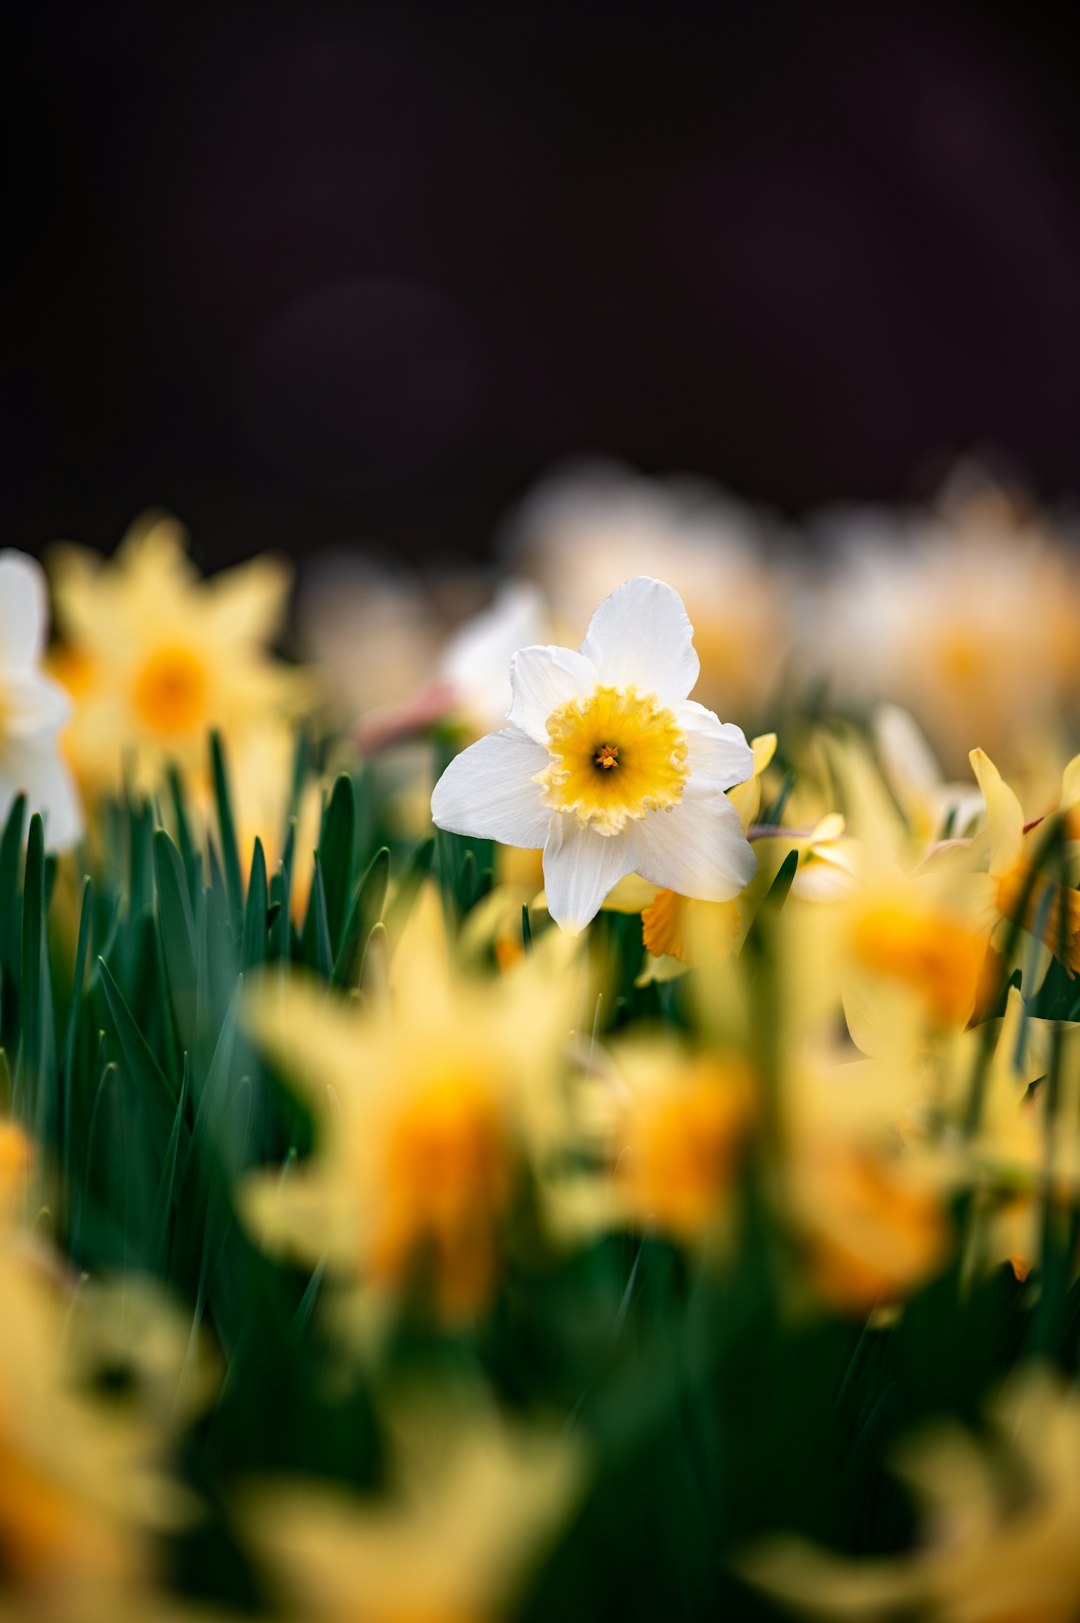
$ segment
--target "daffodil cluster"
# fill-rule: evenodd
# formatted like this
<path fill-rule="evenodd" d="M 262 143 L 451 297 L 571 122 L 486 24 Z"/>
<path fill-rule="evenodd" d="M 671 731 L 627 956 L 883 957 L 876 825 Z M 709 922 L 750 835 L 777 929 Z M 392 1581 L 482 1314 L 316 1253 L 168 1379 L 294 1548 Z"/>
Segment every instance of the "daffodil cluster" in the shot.
<path fill-rule="evenodd" d="M 172 519 L 141 519 L 109 560 L 68 546 L 46 562 L 0 553 L 0 1618 L 33 1623 L 260 1618 L 337 1623 L 607 1616 L 921 1618 L 937 1623 L 1069 1623 L 1080 1614 L 1080 738 L 1076 735 L 1077 562 L 1063 538 L 1017 494 L 965 477 L 923 514 L 830 515 L 807 536 L 687 480 L 663 485 L 596 467 L 542 486 L 507 525 L 502 579 L 409 583 L 364 570 L 305 592 L 291 643 L 287 570 L 267 558 L 203 579 Z"/>

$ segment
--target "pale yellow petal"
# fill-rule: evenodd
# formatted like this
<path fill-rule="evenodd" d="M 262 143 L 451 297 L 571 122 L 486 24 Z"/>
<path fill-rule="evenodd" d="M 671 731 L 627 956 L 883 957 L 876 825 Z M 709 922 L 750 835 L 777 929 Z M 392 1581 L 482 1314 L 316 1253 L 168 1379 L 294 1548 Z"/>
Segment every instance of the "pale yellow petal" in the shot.
<path fill-rule="evenodd" d="M 986 803 L 988 832 L 990 841 L 990 869 L 993 874 L 1008 873 L 1022 857 L 1024 817 L 1020 802 L 1011 788 L 1005 783 L 996 767 L 982 749 L 971 750 L 969 758 Z"/>

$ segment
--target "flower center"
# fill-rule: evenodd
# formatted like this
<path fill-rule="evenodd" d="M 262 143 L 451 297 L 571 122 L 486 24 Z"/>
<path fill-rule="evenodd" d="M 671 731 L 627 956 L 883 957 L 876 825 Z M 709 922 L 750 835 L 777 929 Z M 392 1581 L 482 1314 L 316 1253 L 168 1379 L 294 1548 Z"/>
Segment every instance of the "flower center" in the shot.
<path fill-rule="evenodd" d="M 980 974 L 986 950 L 985 938 L 967 923 L 936 911 L 924 912 L 886 903 L 871 907 L 858 918 L 854 932 L 854 952 L 873 973 L 904 983 L 924 995 L 930 1016 L 940 1025 L 966 1024 L 976 1005 Z"/>
<path fill-rule="evenodd" d="M 135 682 L 134 703 L 141 717 L 156 732 L 170 734 L 190 732 L 201 724 L 205 715 L 207 692 L 207 675 L 202 659 L 183 646 L 171 646 L 157 649 L 143 665 Z"/>
<path fill-rule="evenodd" d="M 722 1063 L 705 1059 L 692 1066 L 681 1080 L 638 1100 L 627 1123 L 625 1150 L 619 1161 L 617 1174 L 633 1215 L 678 1237 L 689 1238 L 704 1230 L 732 1185 L 738 1154 L 749 1127 L 753 1109 L 753 1084 L 748 1070 L 738 1062 Z"/>
<path fill-rule="evenodd" d="M 501 1112 L 492 1089 L 454 1075 L 431 1082 L 406 1106 L 391 1132 L 387 1149 L 385 1200 L 372 1258 L 374 1273 L 399 1283 L 419 1261 L 431 1268 L 438 1304 L 448 1318 L 475 1311 L 486 1299 L 492 1286 L 496 1262 L 496 1226 L 512 1192 L 512 1151 Z"/>
<path fill-rule="evenodd" d="M 2 682 L 0 682 L 0 747 L 3 746 L 9 713 L 9 707 L 5 698 Z"/>
<path fill-rule="evenodd" d="M 559 811 L 576 815 L 581 822 L 604 836 L 621 833 L 630 819 L 642 819 L 650 810 L 669 809 L 680 801 L 688 776 L 686 740 L 671 710 L 661 706 L 654 694 L 640 695 L 634 686 L 620 688 L 601 685 L 589 697 L 569 700 L 547 717 L 549 764 L 534 780 L 543 785 L 543 803 Z"/>

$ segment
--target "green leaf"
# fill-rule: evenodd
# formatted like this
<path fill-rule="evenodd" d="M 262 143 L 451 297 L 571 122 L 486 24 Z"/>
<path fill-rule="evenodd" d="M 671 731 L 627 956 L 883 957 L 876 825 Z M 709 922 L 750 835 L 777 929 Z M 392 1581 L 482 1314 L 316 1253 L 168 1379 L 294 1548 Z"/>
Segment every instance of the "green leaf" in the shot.
<path fill-rule="evenodd" d="M 432 867 L 435 854 L 435 836 L 429 836 L 415 849 L 405 870 L 398 882 L 385 917 L 385 921 L 391 953 L 400 939 L 420 890 Z"/>
<path fill-rule="evenodd" d="M 336 781 L 324 816 L 318 850 L 323 881 L 329 939 L 333 953 L 339 953 L 352 882 L 355 817 L 354 793 L 351 780 L 347 774 L 340 774 Z"/>
<path fill-rule="evenodd" d="M 178 844 L 187 880 L 189 899 L 192 904 L 202 884 L 202 860 L 191 833 L 182 778 L 175 765 L 170 765 L 167 775 L 176 826 Z"/>
<path fill-rule="evenodd" d="M 389 849 L 384 846 L 375 854 L 357 885 L 333 970 L 333 981 L 336 986 L 351 987 L 358 984 L 361 966 L 371 931 L 381 918 L 389 882 Z"/>
<path fill-rule="evenodd" d="M 181 1155 L 181 1145 L 187 1143 L 186 1119 L 190 1089 L 190 1059 L 185 1055 L 184 1071 L 172 1129 L 159 1182 L 151 1225 L 151 1243 L 158 1271 L 163 1277 L 167 1277 L 178 1182 L 186 1169 L 187 1159 Z"/>
<path fill-rule="evenodd" d="M 292 956 L 291 892 L 296 833 L 296 823 L 293 819 L 289 825 L 280 867 L 272 882 L 271 889 L 271 905 L 277 904 L 278 911 L 271 924 L 270 935 L 271 958 L 287 962 Z"/>
<path fill-rule="evenodd" d="M 71 998 L 62 1061 L 63 1087 L 63 1104 L 58 1135 L 64 1191 L 69 1195 L 74 1186 L 72 1118 L 78 1038 L 82 1013 L 86 974 L 92 931 L 93 889 L 91 879 L 86 876 L 83 886 L 79 925 L 73 971 Z"/>
<path fill-rule="evenodd" d="M 235 928 L 239 931 L 243 905 L 242 876 L 237 836 L 229 788 L 224 744 L 220 733 L 215 728 L 210 737 L 212 771 L 224 871 L 230 911 Z"/>
<path fill-rule="evenodd" d="M 306 966 L 316 971 L 322 979 L 329 981 L 333 973 L 333 958 L 327 919 L 326 899 L 318 855 L 314 858 L 311 890 L 302 939 L 303 960 Z"/>
<path fill-rule="evenodd" d="M 44 827 L 40 814 L 34 813 L 30 820 L 23 891 L 21 948 L 19 1052 L 16 1077 L 18 1091 L 29 1120 L 33 1119 L 31 1090 L 39 1090 L 44 1082 L 41 1074 L 44 1044 L 45 990 L 47 967 L 45 960 Z"/>
<path fill-rule="evenodd" d="M 132 1086 L 132 1094 L 146 1123 L 151 1143 L 160 1167 L 164 1166 L 175 1118 L 177 1099 L 133 1017 L 105 961 L 99 957 L 97 970 L 127 1077 Z"/>
<path fill-rule="evenodd" d="M 242 973 L 265 961 L 267 953 L 269 899 L 266 862 L 261 839 L 256 837 L 246 899 L 240 957 L 240 968 Z"/>
<path fill-rule="evenodd" d="M 369 934 L 359 975 L 359 984 L 361 991 L 370 997 L 378 997 L 386 992 L 389 982 L 389 968 L 390 948 L 386 926 L 379 921 L 373 927 Z"/>
<path fill-rule="evenodd" d="M 197 1011 L 197 985 L 195 929 L 182 859 L 168 834 L 160 828 L 154 834 L 154 857 L 160 937 L 173 1013 L 181 1041 L 188 1048 L 194 1042 Z"/>

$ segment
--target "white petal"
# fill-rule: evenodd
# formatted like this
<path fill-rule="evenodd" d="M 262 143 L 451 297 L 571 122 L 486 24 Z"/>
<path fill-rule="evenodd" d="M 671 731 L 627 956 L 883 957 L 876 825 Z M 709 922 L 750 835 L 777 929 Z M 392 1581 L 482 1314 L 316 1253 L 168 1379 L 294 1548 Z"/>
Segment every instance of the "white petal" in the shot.
<path fill-rule="evenodd" d="M 561 928 L 572 934 L 580 932 L 598 912 L 606 896 L 618 881 L 635 868 L 635 846 L 626 834 L 605 837 L 589 829 L 568 813 L 552 816 L 549 836 L 544 849 L 543 868 L 548 911 Z"/>
<path fill-rule="evenodd" d="M 752 776 L 754 768 L 753 752 L 741 728 L 732 723 L 722 723 L 715 714 L 696 702 L 688 700 L 674 707 L 675 716 L 687 739 L 689 764 L 692 780 L 697 786 L 723 791 L 746 781 Z"/>
<path fill-rule="evenodd" d="M 0 552 L 0 668 L 31 669 L 39 663 L 43 651 L 47 618 L 47 596 L 44 573 L 34 559 L 13 549 Z"/>
<path fill-rule="evenodd" d="M 459 754 L 444 771 L 432 795 L 432 817 L 437 826 L 451 832 L 497 840 L 503 844 L 537 850 L 545 844 L 551 812 L 541 804 L 541 787 L 532 779 L 550 763 L 549 752 L 516 728 L 508 728 L 485 737 Z"/>
<path fill-rule="evenodd" d="M 26 793 L 30 813 L 39 812 L 45 821 L 45 840 L 48 850 L 63 850 L 76 843 L 82 833 L 83 823 L 78 795 L 71 774 L 61 758 L 53 740 L 39 743 L 9 738 L 0 755 L 0 820 L 5 820 L 15 795 Z"/>
<path fill-rule="evenodd" d="M 599 682 L 598 672 L 590 660 L 580 653 L 557 646 L 523 648 L 515 654 L 510 667 L 512 699 L 509 720 L 538 742 L 545 743 L 547 738 L 547 718 L 561 705 L 573 697 L 590 695 Z"/>
<path fill-rule="evenodd" d="M 9 737 L 26 738 L 56 731 L 70 716 L 72 707 L 69 696 L 55 680 L 32 670 L 20 670 L 5 674 L 2 680 L 5 731 Z"/>
<path fill-rule="evenodd" d="M 453 687 L 458 703 L 485 727 L 497 727 L 507 715 L 510 704 L 510 669 L 513 656 L 543 635 L 546 616 L 543 595 L 529 582 L 512 580 L 501 585 L 491 606 L 465 622 L 445 646 L 440 666 L 441 676 Z"/>
<path fill-rule="evenodd" d="M 903 792 L 928 794 L 942 782 L 942 773 L 928 743 L 911 714 L 897 705 L 882 703 L 872 712 L 871 723 L 885 773 L 892 788 L 903 796 Z"/>
<path fill-rule="evenodd" d="M 633 830 L 638 852 L 634 870 L 653 883 L 694 899 L 725 902 L 740 893 L 756 872 L 756 855 L 745 837 L 735 808 L 724 794 L 708 794 L 698 799 L 689 794 L 669 811 L 661 810 L 650 813 Z"/>
<path fill-rule="evenodd" d="M 671 705 L 685 699 L 697 681 L 700 664 L 692 642 L 693 630 L 681 598 L 670 586 L 646 575 L 626 581 L 601 603 L 593 615 L 580 651 L 595 664 L 602 682 L 616 686 L 635 685 L 641 693 L 655 693 L 662 704 Z"/>

